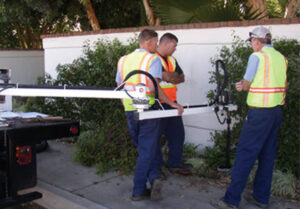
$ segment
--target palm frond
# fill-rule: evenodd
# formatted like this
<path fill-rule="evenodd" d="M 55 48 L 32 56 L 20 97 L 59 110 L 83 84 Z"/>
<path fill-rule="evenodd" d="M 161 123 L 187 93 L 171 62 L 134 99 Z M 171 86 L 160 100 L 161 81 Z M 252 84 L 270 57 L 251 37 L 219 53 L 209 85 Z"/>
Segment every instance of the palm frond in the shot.
<path fill-rule="evenodd" d="M 252 10 L 253 6 L 244 6 L 244 12 L 243 19 L 248 20 L 261 19 L 263 18 L 267 16 L 262 14 L 265 12 L 264 11 L 260 12 L 258 9 L 253 11 Z"/>
<path fill-rule="evenodd" d="M 259 19 L 265 17 L 262 12 L 257 11 L 251 11 L 252 7 L 246 7 L 246 0 L 207 0 L 152 0 L 151 4 L 154 9 L 154 13 L 161 18 L 162 24 L 179 24 L 199 22 L 229 21 L 239 20 L 246 19 Z"/>
<path fill-rule="evenodd" d="M 236 1 L 230 0 L 226 2 L 224 1 L 220 1 L 210 7 L 209 11 L 210 17 L 210 21 L 227 21 L 240 20 L 241 18 L 241 11 L 240 4 L 237 4 Z"/>
<path fill-rule="evenodd" d="M 160 17 L 163 24 L 180 24 L 194 22 L 198 22 L 197 11 L 199 8 L 203 8 L 208 6 L 211 1 L 207 0 L 179 0 L 175 1 L 169 0 L 152 0 L 151 3 L 154 9 L 155 14 L 159 17 Z"/>

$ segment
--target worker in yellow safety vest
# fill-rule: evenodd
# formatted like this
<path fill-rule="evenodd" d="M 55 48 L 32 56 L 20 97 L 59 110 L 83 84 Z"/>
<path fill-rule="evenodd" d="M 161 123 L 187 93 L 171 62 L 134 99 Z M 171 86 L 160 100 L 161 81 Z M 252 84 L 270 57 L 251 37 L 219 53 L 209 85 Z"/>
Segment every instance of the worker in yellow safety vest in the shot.
<path fill-rule="evenodd" d="M 161 199 L 161 191 L 162 183 L 159 177 L 157 169 L 153 162 L 156 157 L 157 153 L 159 126 L 160 119 L 152 119 L 140 121 L 134 119 L 134 112 L 137 110 L 132 107 L 132 99 L 123 99 L 123 104 L 128 122 L 128 128 L 134 144 L 137 148 L 138 154 L 136 165 L 133 190 L 131 198 L 134 201 L 150 198 L 151 200 L 156 201 Z M 159 99 L 165 102 L 174 108 L 178 108 L 178 115 L 182 114 L 183 110 L 182 106 L 170 100 L 159 86 L 159 82 L 162 78 L 161 73 L 161 63 L 155 52 L 158 40 L 158 36 L 156 32 L 145 28 L 139 35 L 139 40 L 140 48 L 129 54 L 124 56 L 119 59 L 116 77 L 116 81 L 119 86 L 122 83 L 127 75 L 134 70 L 140 70 L 150 73 L 154 78 L 158 86 L 158 93 Z M 154 103 L 154 85 L 151 80 L 143 74 L 138 74 L 130 77 L 126 82 L 125 88 L 129 91 L 134 90 L 136 85 L 140 83 L 145 84 L 150 107 L 149 110 L 154 109 L 150 106 Z M 151 189 L 147 189 L 147 180 L 151 185 Z"/>
<path fill-rule="evenodd" d="M 236 83 L 236 87 L 237 91 L 248 91 L 247 102 L 249 108 L 247 116 L 244 122 L 236 153 L 236 157 L 231 175 L 231 183 L 224 196 L 221 200 L 213 201 L 212 204 L 219 208 L 237 208 L 241 199 L 241 195 L 245 187 L 250 172 L 254 165 L 256 160 L 258 160 L 258 167 L 254 181 L 252 194 L 245 194 L 244 197 L 248 202 L 262 208 L 267 208 L 269 202 L 272 176 L 277 144 L 277 135 L 282 119 L 282 112 L 281 107 L 285 102 L 287 78 L 287 60 L 283 55 L 272 47 L 271 42 L 271 32 L 266 28 L 261 26 L 256 28 L 249 34 L 250 38 L 246 40 L 251 42 L 254 51 L 249 58 L 247 68 L 243 80 Z"/>
<path fill-rule="evenodd" d="M 160 38 L 156 53 L 159 57 L 162 64 L 162 82 L 159 83 L 161 87 L 165 93 L 173 102 L 177 102 L 177 84 L 184 82 L 185 78 L 182 70 L 174 56 L 172 56 L 176 49 L 178 42 L 178 38 L 174 34 L 170 33 L 166 33 Z M 181 116 L 172 117 L 162 118 L 160 122 L 160 136 L 164 135 L 167 141 L 166 142 L 168 146 L 168 155 L 167 166 L 170 172 L 175 173 L 173 172 L 186 175 L 191 174 L 191 170 L 192 166 L 188 164 L 182 162 L 182 157 L 185 135 L 183 123 Z M 158 154 L 159 152 L 159 157 L 157 160 L 157 165 L 162 179 L 166 179 L 166 175 L 161 168 L 163 164 L 162 150 L 159 146 Z M 167 104 L 162 101 L 162 106 L 166 109 L 174 109 Z"/>

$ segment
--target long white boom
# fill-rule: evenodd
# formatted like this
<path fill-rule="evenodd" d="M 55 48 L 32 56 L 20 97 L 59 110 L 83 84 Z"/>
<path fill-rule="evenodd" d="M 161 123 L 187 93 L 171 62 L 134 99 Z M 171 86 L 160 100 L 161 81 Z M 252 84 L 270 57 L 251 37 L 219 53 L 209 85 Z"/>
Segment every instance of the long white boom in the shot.
<path fill-rule="evenodd" d="M 5 89 L 5 88 L 0 89 L 0 95 L 20 96 L 27 97 L 64 97 L 85 98 L 101 98 L 116 99 L 129 98 L 125 91 L 104 90 L 100 90 L 94 89 L 96 90 L 84 89 L 56 89 L 34 88 L 9 88 Z M 131 92 L 130 94 L 134 97 L 135 92 Z"/>
<path fill-rule="evenodd" d="M 144 120 L 148 119 L 161 118 L 178 116 L 178 112 L 177 109 L 173 109 L 169 110 L 157 110 L 140 112 L 136 112 L 134 116 L 136 120 Z M 186 115 L 199 114 L 201 113 L 214 112 L 218 107 L 219 111 L 225 111 L 225 109 L 228 109 L 230 111 L 236 111 L 237 109 L 237 105 L 235 105 L 229 104 L 231 105 L 220 106 L 222 105 L 218 106 L 212 105 L 214 106 L 196 107 L 190 107 L 184 108 L 183 116 Z"/>
<path fill-rule="evenodd" d="M 12 96 L 35 97 L 62 97 L 85 98 L 102 98 L 113 99 L 134 98 L 133 107 L 139 109 L 135 114 L 135 120 L 141 120 L 157 118 L 161 118 L 178 116 L 177 109 L 165 110 L 161 110 L 143 111 L 148 108 L 148 101 L 146 95 L 146 90 L 144 86 L 138 86 L 135 91 L 131 91 L 126 93 L 125 91 L 92 89 L 81 89 L 53 88 L 20 88 L 16 87 L 4 88 L 0 88 L 0 96 L 4 96 L 7 95 Z M 203 113 L 216 111 L 218 107 L 218 111 L 233 111 L 237 110 L 237 105 L 228 105 L 224 106 L 220 105 L 212 105 L 214 106 L 190 107 L 184 108 L 183 115 L 187 115 Z"/>

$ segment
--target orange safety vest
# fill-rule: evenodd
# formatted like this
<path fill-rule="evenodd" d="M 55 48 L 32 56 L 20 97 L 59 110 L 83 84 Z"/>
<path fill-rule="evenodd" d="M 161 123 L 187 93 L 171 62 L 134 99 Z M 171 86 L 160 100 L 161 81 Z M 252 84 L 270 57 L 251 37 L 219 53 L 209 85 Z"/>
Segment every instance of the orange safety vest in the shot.
<path fill-rule="evenodd" d="M 177 89 L 176 85 L 165 81 L 161 81 L 160 84 L 161 87 L 165 93 L 171 101 L 176 101 L 177 99 Z M 170 56 L 167 57 L 167 63 L 165 60 L 159 53 L 156 53 L 160 59 L 163 66 L 166 72 L 175 72 L 176 65 L 176 61 L 174 57 Z M 164 102 L 162 101 L 161 101 L 162 103 Z"/>

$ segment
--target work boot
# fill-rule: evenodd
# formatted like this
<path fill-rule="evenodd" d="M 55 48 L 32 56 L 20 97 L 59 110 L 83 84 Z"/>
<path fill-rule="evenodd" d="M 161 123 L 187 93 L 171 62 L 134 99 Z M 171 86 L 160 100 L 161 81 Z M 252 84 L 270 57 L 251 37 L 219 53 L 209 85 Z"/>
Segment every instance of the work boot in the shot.
<path fill-rule="evenodd" d="M 228 203 L 224 201 L 224 197 L 220 199 L 215 199 L 211 200 L 210 204 L 214 207 L 218 209 L 237 209 L 239 208 L 235 206 Z"/>
<path fill-rule="evenodd" d="M 193 166 L 190 164 L 185 163 L 181 163 L 179 166 L 175 167 L 170 167 L 168 168 L 171 173 L 176 173 L 184 175 L 190 175 L 192 174 L 192 170 Z"/>
<path fill-rule="evenodd" d="M 151 195 L 150 199 L 153 201 L 158 201 L 162 199 L 162 195 L 161 192 L 162 186 L 163 184 L 161 179 L 159 178 L 154 179 L 151 183 Z"/>
<path fill-rule="evenodd" d="M 247 193 L 243 195 L 244 199 L 249 203 L 253 205 L 255 205 L 260 208 L 266 209 L 268 208 L 268 204 L 261 203 L 254 198 L 252 194 L 248 193 Z"/>
<path fill-rule="evenodd" d="M 158 172 L 158 177 L 156 177 L 162 180 L 162 181 L 167 180 L 167 176 L 165 172 L 164 173 L 163 169 L 159 169 Z"/>
<path fill-rule="evenodd" d="M 138 201 L 150 198 L 151 192 L 151 190 L 150 189 L 146 189 L 142 194 L 136 195 L 133 194 L 131 197 L 131 200 L 134 201 Z"/>

